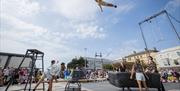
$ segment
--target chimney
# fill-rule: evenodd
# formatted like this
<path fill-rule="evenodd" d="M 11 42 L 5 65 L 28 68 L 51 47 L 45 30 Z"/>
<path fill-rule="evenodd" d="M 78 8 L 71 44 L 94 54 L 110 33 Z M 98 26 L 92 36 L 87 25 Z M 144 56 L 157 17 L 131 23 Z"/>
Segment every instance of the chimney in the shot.
<path fill-rule="evenodd" d="M 145 51 L 149 51 L 147 50 L 149 49 L 145 48 L 144 47 Z"/>
<path fill-rule="evenodd" d="M 136 54 L 136 51 L 133 51 L 134 54 Z"/>
<path fill-rule="evenodd" d="M 153 47 L 154 51 L 157 51 L 156 47 Z"/>

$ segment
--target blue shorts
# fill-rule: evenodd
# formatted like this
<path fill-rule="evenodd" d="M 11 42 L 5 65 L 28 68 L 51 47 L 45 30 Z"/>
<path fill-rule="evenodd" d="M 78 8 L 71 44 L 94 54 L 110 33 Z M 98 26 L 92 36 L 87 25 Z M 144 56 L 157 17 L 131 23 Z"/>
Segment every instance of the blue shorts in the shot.
<path fill-rule="evenodd" d="M 145 77 L 143 73 L 136 73 L 136 80 L 145 81 Z"/>

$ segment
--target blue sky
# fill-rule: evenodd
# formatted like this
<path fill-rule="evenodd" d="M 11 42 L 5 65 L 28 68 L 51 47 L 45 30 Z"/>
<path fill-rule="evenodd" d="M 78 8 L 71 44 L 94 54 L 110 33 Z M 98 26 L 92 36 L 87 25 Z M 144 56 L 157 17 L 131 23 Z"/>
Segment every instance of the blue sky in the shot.
<path fill-rule="evenodd" d="M 19 53 L 25 54 L 26 49 L 35 48 L 45 52 L 45 63 L 49 63 L 49 61 L 53 59 L 58 60 L 66 63 L 70 61 L 73 57 L 78 56 L 85 56 L 94 57 L 95 52 L 102 52 L 103 57 L 110 59 L 117 59 L 132 53 L 132 51 L 142 51 L 145 47 L 141 36 L 139 27 L 138 23 L 143 20 L 147 17 L 152 15 L 164 9 L 166 9 L 168 12 L 179 20 L 180 20 L 180 0 L 106 0 L 107 2 L 111 2 L 119 6 L 115 9 L 116 8 L 103 7 L 104 12 L 100 12 L 99 8 L 94 0 L 1 0 L 0 19 L 1 19 L 0 28 L 0 51 L 6 52 Z M 179 43 L 175 36 L 175 33 L 170 30 L 172 30 L 167 21 L 165 16 L 160 16 L 157 20 L 152 20 L 153 24 L 147 24 L 149 23 L 143 25 L 143 30 L 146 30 L 144 35 L 147 35 L 148 47 L 151 48 L 156 47 L 160 50 L 166 48 L 179 45 Z M 180 26 L 177 22 L 173 21 L 179 33 L 180 33 Z M 163 41 L 157 42 L 159 40 L 156 36 L 161 36 Z M 152 32 L 152 30 L 158 30 L 158 33 Z M 159 26 L 154 22 L 158 21 Z M 87 51 L 83 50 L 87 47 Z"/>

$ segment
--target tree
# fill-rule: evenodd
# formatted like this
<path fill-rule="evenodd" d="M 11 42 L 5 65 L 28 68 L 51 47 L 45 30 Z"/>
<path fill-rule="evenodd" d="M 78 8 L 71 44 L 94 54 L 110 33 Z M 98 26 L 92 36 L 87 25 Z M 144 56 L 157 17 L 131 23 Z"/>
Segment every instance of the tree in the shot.
<path fill-rule="evenodd" d="M 109 70 L 113 70 L 113 68 L 112 64 L 103 64 L 103 69 Z"/>
<path fill-rule="evenodd" d="M 78 58 L 80 59 L 75 58 L 71 59 L 73 60 L 67 64 L 67 67 L 70 68 L 80 67 L 84 67 L 85 65 L 85 59 L 82 57 Z M 86 64 L 87 66 L 87 61 Z"/>

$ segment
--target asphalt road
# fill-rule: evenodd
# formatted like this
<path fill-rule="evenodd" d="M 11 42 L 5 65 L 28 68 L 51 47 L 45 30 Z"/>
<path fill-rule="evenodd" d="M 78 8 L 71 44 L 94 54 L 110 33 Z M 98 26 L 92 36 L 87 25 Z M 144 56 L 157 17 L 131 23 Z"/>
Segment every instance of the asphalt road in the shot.
<path fill-rule="evenodd" d="M 83 82 L 82 87 L 88 88 L 86 89 L 91 89 L 93 91 L 122 91 L 122 89 L 120 88 L 118 88 L 110 84 L 108 83 L 110 82 L 105 81 L 104 82 L 100 82 L 88 83 L 84 83 Z M 164 86 L 166 91 L 180 91 L 180 83 L 163 83 Z M 157 89 L 153 88 L 149 88 L 149 91 L 157 91 Z M 138 91 L 138 88 L 131 88 L 132 91 Z M 125 87 L 125 91 L 129 91 L 126 89 Z"/>
<path fill-rule="evenodd" d="M 81 83 L 82 89 L 82 91 L 122 91 L 122 88 L 119 88 L 114 86 L 108 83 L 110 82 L 106 81 L 103 81 L 101 82 L 93 82 L 85 83 Z M 163 83 L 164 86 L 166 91 L 180 91 L 180 83 Z M 54 83 L 53 87 L 53 91 L 64 91 L 65 86 L 67 82 L 57 82 L 59 83 Z M 24 88 L 24 84 L 22 85 L 15 85 L 11 86 L 9 90 L 7 91 L 21 91 L 17 89 L 22 89 Z M 6 87 L 4 86 L 2 87 L 0 87 L 0 91 L 4 91 Z M 149 91 L 157 91 L 157 89 L 151 88 L 149 88 Z M 132 91 L 138 91 L 138 88 L 131 88 Z M 42 84 L 38 87 L 41 88 L 42 88 Z M 49 84 L 46 84 L 46 90 L 48 85 Z M 33 87 L 36 85 L 34 84 L 31 86 Z M 125 87 L 125 91 L 129 91 L 126 89 Z M 39 91 L 43 91 L 41 90 L 36 90 Z"/>

